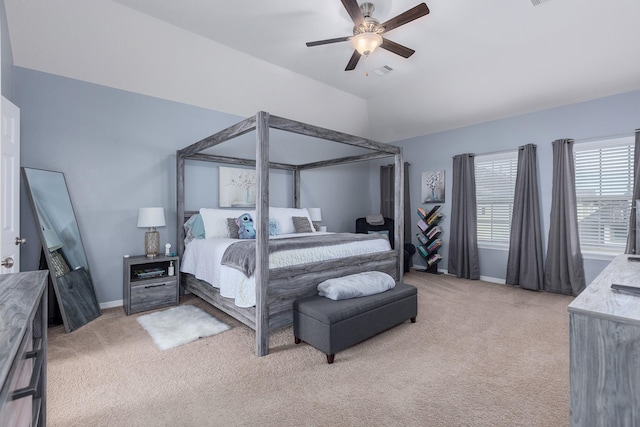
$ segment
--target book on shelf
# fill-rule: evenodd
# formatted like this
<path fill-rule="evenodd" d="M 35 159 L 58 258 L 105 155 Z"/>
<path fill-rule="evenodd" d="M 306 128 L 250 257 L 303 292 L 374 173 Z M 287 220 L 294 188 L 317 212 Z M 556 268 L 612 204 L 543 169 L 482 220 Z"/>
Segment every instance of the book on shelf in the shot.
<path fill-rule="evenodd" d="M 139 279 L 144 279 L 163 276 L 165 273 L 164 269 L 160 268 L 147 268 L 143 269 L 138 269 L 134 270 L 134 275 Z"/>
<path fill-rule="evenodd" d="M 427 218 L 428 212 L 423 208 L 419 207 L 418 209 L 417 207 L 417 212 L 421 219 L 423 219 Z"/>
<path fill-rule="evenodd" d="M 418 252 L 424 257 L 426 258 L 428 256 L 428 252 L 427 251 L 423 245 L 419 245 L 417 248 Z"/>
<path fill-rule="evenodd" d="M 420 219 L 417 223 L 417 225 L 423 232 L 427 230 L 428 226 L 424 220 Z"/>
<path fill-rule="evenodd" d="M 436 253 L 429 257 L 427 260 L 428 265 L 431 266 L 435 264 L 441 260 L 442 258 L 442 256 L 441 255 Z"/>
<path fill-rule="evenodd" d="M 442 217 L 442 214 L 438 212 L 435 212 L 435 213 L 428 217 L 426 221 L 428 225 L 431 225 L 438 222 Z"/>
<path fill-rule="evenodd" d="M 432 252 L 438 249 L 442 244 L 442 240 L 440 239 L 436 239 L 426 246 L 426 248 L 428 252 Z"/>
<path fill-rule="evenodd" d="M 430 240 L 435 237 L 439 235 L 442 231 L 441 227 L 437 226 L 436 226 L 432 228 L 426 233 L 426 237 Z"/>
<path fill-rule="evenodd" d="M 422 233 L 418 233 L 417 236 L 418 241 L 423 245 L 428 243 L 428 239 Z"/>
<path fill-rule="evenodd" d="M 441 206 L 440 205 L 436 205 L 424 216 L 427 218 L 431 217 L 431 216 L 439 210 Z"/>

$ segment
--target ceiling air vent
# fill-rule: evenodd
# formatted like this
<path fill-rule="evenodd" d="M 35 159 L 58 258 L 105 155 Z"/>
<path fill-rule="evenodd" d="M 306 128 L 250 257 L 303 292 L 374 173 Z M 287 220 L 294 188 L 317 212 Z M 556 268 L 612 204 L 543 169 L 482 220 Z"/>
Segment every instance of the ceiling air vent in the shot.
<path fill-rule="evenodd" d="M 544 3 L 548 1 L 549 0 L 531 0 L 531 2 L 533 5 L 534 6 L 539 6 Z"/>
<path fill-rule="evenodd" d="M 374 74 L 381 77 L 393 70 L 392 68 L 387 65 L 384 66 L 379 68 L 372 71 Z"/>

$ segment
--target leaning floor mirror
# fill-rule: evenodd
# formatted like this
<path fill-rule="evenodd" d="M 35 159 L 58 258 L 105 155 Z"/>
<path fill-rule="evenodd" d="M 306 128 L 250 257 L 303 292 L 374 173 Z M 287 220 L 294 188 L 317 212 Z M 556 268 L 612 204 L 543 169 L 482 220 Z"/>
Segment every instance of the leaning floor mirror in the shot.
<path fill-rule="evenodd" d="M 64 174 L 59 172 L 22 167 L 22 172 L 42 245 L 41 256 L 45 257 L 66 333 L 73 331 L 101 315 L 100 309 L 95 293 L 87 259 L 74 212 Z"/>

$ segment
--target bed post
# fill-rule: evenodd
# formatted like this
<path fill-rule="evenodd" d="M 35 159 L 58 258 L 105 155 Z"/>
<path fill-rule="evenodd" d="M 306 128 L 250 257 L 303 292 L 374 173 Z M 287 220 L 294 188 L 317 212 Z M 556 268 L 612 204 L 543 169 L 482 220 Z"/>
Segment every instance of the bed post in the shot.
<path fill-rule="evenodd" d="M 256 295 L 255 318 L 256 348 L 256 356 L 263 356 L 269 353 L 269 322 L 268 299 L 269 252 L 268 248 L 269 232 L 269 114 L 261 111 L 256 114 L 256 172 L 257 184 L 256 213 L 258 224 L 256 235 L 256 265 L 255 276 L 256 284 L 255 289 Z"/>
<path fill-rule="evenodd" d="M 300 179 L 301 172 L 299 167 L 296 167 L 293 174 L 294 174 L 294 207 L 296 208 L 300 208 Z"/>
<path fill-rule="evenodd" d="M 178 256 L 182 257 L 184 250 L 184 226 L 183 228 L 185 209 L 185 189 L 184 178 L 185 170 L 184 172 L 185 159 L 181 156 L 181 152 L 179 149 L 176 153 L 177 169 L 176 168 L 177 184 L 177 239 L 176 243 Z"/>
<path fill-rule="evenodd" d="M 395 204 L 394 208 L 395 224 L 395 228 L 394 232 L 395 236 L 395 248 L 398 253 L 396 267 L 396 276 L 398 281 L 402 282 L 404 269 L 403 257 L 404 251 L 404 171 L 403 152 L 401 147 L 400 150 L 394 157 L 395 161 L 395 165 L 394 169 L 395 173 L 395 183 L 394 196 Z"/>

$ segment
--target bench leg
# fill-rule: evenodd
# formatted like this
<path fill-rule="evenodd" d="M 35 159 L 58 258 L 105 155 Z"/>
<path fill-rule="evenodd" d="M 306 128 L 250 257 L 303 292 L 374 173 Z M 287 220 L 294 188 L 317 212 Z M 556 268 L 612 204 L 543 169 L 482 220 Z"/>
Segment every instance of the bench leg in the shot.
<path fill-rule="evenodd" d="M 296 337 L 294 337 L 294 340 L 295 344 L 299 344 L 303 341 L 300 338 Z"/>
<path fill-rule="evenodd" d="M 333 364 L 335 356 L 335 354 L 328 354 L 326 355 L 327 357 L 327 363 L 329 364 Z"/>
<path fill-rule="evenodd" d="M 411 323 L 416 323 L 416 317 L 412 317 L 411 319 L 410 317 Z"/>

